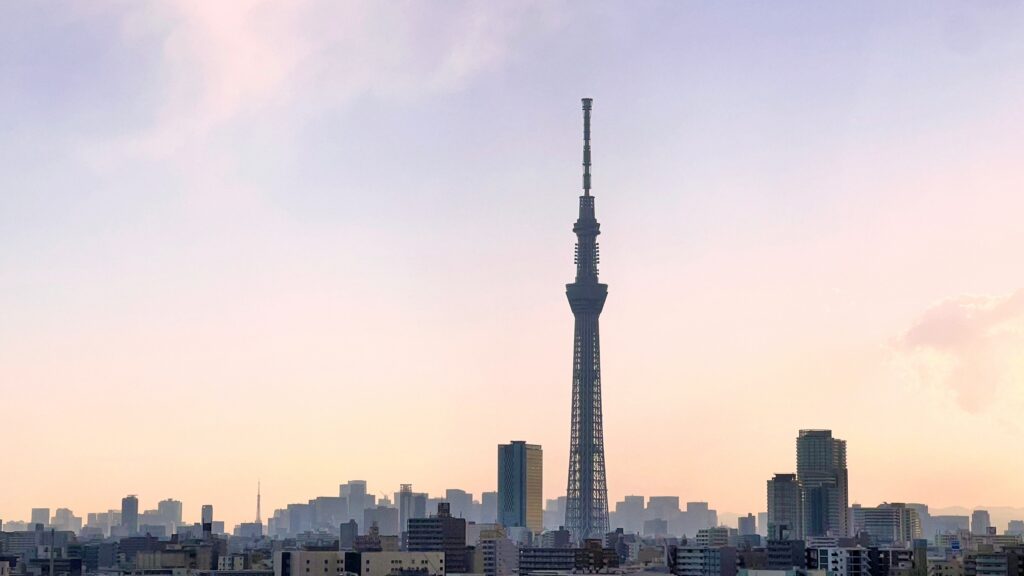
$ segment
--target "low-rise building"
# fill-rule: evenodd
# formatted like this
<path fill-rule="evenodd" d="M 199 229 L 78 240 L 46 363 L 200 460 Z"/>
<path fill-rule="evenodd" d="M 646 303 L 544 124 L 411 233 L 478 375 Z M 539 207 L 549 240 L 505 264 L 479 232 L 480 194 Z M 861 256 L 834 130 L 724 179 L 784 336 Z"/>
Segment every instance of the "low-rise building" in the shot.
<path fill-rule="evenodd" d="M 730 540 L 730 529 L 726 527 L 712 527 L 698 530 L 696 538 L 696 542 L 698 546 L 712 547 L 712 548 L 728 546 L 733 544 Z"/>
<path fill-rule="evenodd" d="M 772 539 L 767 541 L 766 549 L 767 565 L 767 569 L 776 571 L 780 570 L 784 571 L 792 569 L 805 569 L 807 565 L 805 550 L 805 543 L 801 540 L 776 540 Z"/>
<path fill-rule="evenodd" d="M 831 547 L 827 548 L 807 548 L 807 569 L 812 570 L 825 570 L 831 576 L 872 576 L 871 568 L 870 553 L 868 549 L 860 547 Z"/>
<path fill-rule="evenodd" d="M 961 559 L 928 559 L 928 576 L 964 576 L 964 567 Z"/>
<path fill-rule="evenodd" d="M 444 552 L 407 552 L 380 552 L 346 553 L 346 567 L 348 571 L 353 571 L 362 576 L 444 576 L 446 572 Z M 348 557 L 355 557 L 356 562 L 349 562 Z"/>
<path fill-rule="evenodd" d="M 736 549 L 731 547 L 715 547 L 679 545 L 669 547 L 667 557 L 668 567 L 671 573 L 677 576 L 737 576 L 737 558 Z"/>
<path fill-rule="evenodd" d="M 342 553 L 336 550 L 327 551 L 323 550 L 283 550 L 276 553 L 274 559 L 274 576 L 341 576 L 345 571 L 345 558 Z"/>
<path fill-rule="evenodd" d="M 555 548 L 525 547 L 519 550 L 519 575 L 524 576 L 539 572 L 571 572 L 575 567 L 575 548 Z"/>

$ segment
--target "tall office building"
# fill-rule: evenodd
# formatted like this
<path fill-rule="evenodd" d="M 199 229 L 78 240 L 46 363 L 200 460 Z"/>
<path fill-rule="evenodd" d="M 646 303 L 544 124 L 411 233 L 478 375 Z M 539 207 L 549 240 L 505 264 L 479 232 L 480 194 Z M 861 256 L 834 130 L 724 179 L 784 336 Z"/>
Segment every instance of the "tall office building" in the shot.
<path fill-rule="evenodd" d="M 802 539 L 802 532 L 801 493 L 796 474 L 775 474 L 773 478 L 767 481 L 767 537 L 772 540 L 795 539 Z"/>
<path fill-rule="evenodd" d="M 614 516 L 616 523 L 613 528 L 623 528 L 626 533 L 640 533 L 643 525 L 645 508 L 645 496 L 628 495 L 621 501 L 616 504 Z"/>
<path fill-rule="evenodd" d="M 1010 520 L 1004 533 L 1010 535 L 1024 535 L 1024 521 L 1020 520 Z"/>
<path fill-rule="evenodd" d="M 445 500 L 449 503 L 451 516 L 457 518 L 464 518 L 471 521 L 476 520 L 473 516 L 473 495 L 461 489 L 446 489 Z"/>
<path fill-rule="evenodd" d="M 170 499 L 166 499 L 158 502 L 157 509 L 164 522 L 175 528 L 182 523 L 182 505 L 181 501 Z"/>
<path fill-rule="evenodd" d="M 342 523 L 346 521 L 350 518 L 348 507 L 347 498 L 336 496 L 320 496 L 309 501 L 311 516 L 311 523 L 314 531 L 333 531 Z"/>
<path fill-rule="evenodd" d="M 411 516 L 408 518 L 428 518 L 427 508 L 428 509 L 427 503 L 429 499 L 427 493 L 413 493 L 413 507 Z"/>
<path fill-rule="evenodd" d="M 135 535 L 138 531 L 138 498 L 134 495 L 129 495 L 122 499 L 121 514 L 121 526 L 123 526 L 127 535 Z"/>
<path fill-rule="evenodd" d="M 848 515 L 848 480 L 846 462 L 846 441 L 833 438 L 831 430 L 800 430 L 797 440 L 797 479 L 801 487 L 802 529 L 804 537 L 827 536 L 843 537 L 847 535 L 849 526 Z"/>
<path fill-rule="evenodd" d="M 407 529 L 409 520 L 413 518 L 427 518 L 427 502 L 428 498 L 426 493 L 413 493 L 411 484 L 401 484 L 399 492 L 394 495 L 398 504 L 400 519 L 400 530 L 404 533 Z"/>
<path fill-rule="evenodd" d="M 208 504 L 202 506 L 201 511 L 201 525 L 204 538 L 208 538 L 212 535 L 213 529 L 213 506 Z"/>
<path fill-rule="evenodd" d="M 339 490 L 339 496 L 347 499 L 349 516 L 354 519 L 361 520 L 364 510 L 373 506 L 367 497 L 367 483 L 363 480 L 351 480 L 345 484 L 340 485 Z"/>
<path fill-rule="evenodd" d="M 538 534 L 543 531 L 542 489 L 543 469 L 542 447 L 520 441 L 514 441 L 508 444 L 498 446 L 498 522 L 507 527 L 527 527 L 530 531 Z"/>
<path fill-rule="evenodd" d="M 973 535 L 987 535 L 991 524 L 990 516 L 988 510 L 974 510 L 971 516 L 970 525 L 970 530 Z"/>
<path fill-rule="evenodd" d="M 57 508 L 54 513 L 51 523 L 51 527 L 61 531 L 70 531 L 78 534 L 82 527 L 82 518 L 75 516 L 71 509 L 63 508 Z"/>
<path fill-rule="evenodd" d="M 400 536 L 400 523 L 399 510 L 395 508 L 380 505 L 373 508 L 368 508 L 363 511 L 363 534 L 370 534 L 372 530 L 377 529 L 379 536 Z"/>
<path fill-rule="evenodd" d="M 481 493 L 481 508 L 480 523 L 484 524 L 497 522 L 498 500 L 498 493 L 493 491 L 491 492 L 485 492 Z"/>
<path fill-rule="evenodd" d="M 738 517 L 738 533 L 742 536 L 757 534 L 757 518 L 751 513 L 749 513 L 745 516 Z"/>
<path fill-rule="evenodd" d="M 609 530 L 609 523 L 603 431 L 600 366 L 599 317 L 607 297 L 607 285 L 599 283 L 599 248 L 596 239 L 601 230 L 595 216 L 594 197 L 590 195 L 591 185 L 590 115 L 593 100 L 586 97 L 583 101 L 584 123 L 583 175 L 583 194 L 579 199 L 579 215 L 573 229 L 577 237 L 576 252 L 576 279 L 565 288 L 575 321 L 574 336 L 571 434 L 567 494 L 566 526 L 576 543 L 593 537 L 602 538 Z"/>
<path fill-rule="evenodd" d="M 50 508 L 31 508 L 31 528 L 34 529 L 35 525 L 49 526 L 50 522 Z"/>
<path fill-rule="evenodd" d="M 865 533 L 872 545 L 881 546 L 908 546 L 922 536 L 921 526 L 917 510 L 902 503 L 884 503 L 876 507 L 865 507 L 855 504 L 850 510 L 851 536 L 859 536 Z"/>

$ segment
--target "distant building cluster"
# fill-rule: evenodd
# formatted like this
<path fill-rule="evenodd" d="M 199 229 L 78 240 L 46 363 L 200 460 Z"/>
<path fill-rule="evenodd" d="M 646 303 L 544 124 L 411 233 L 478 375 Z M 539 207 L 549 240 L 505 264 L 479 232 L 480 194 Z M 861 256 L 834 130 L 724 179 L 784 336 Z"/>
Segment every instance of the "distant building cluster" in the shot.
<path fill-rule="evenodd" d="M 796 440 L 796 473 L 779 473 L 767 480 L 766 511 L 739 517 L 734 526 L 725 526 L 708 502 L 681 502 L 677 496 L 626 496 L 609 515 L 611 527 L 601 538 L 575 539 L 565 525 L 566 497 L 543 500 L 543 449 L 519 440 L 497 446 L 496 490 L 478 496 L 456 488 L 435 497 L 404 484 L 391 495 L 374 496 L 364 480 L 341 483 L 337 495 L 319 497 L 274 510 L 264 526 L 257 489 L 255 521 L 237 524 L 229 535 L 210 504 L 199 508 L 199 523 L 184 522 L 182 502 L 165 498 L 152 509 L 141 511 L 138 496 L 126 495 L 119 508 L 87 514 L 84 521 L 67 508 L 32 508 L 29 522 L 0 522 L 0 576 L 444 576 L 450 574 L 548 576 L 575 574 L 651 572 L 681 576 L 1024 576 L 1024 520 L 1014 520 L 1000 533 L 984 509 L 962 516 L 931 516 L 927 505 L 889 502 L 870 507 L 848 503 L 846 444 L 827 430 L 802 430 Z"/>

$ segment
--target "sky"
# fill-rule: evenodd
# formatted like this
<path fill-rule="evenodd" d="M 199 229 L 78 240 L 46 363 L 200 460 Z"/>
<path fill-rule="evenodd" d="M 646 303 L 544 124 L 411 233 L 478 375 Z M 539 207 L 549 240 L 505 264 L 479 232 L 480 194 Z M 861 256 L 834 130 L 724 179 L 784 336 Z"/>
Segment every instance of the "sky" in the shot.
<path fill-rule="evenodd" d="M 79 514 L 119 507 L 121 496 L 138 493 L 143 510 L 170 496 L 184 501 L 187 520 L 210 502 L 229 526 L 255 516 L 255 486 L 262 481 L 264 515 L 285 504 L 333 494 L 348 479 L 366 479 L 373 493 L 393 493 L 401 482 L 435 495 L 452 486 L 478 493 L 496 488 L 496 444 L 516 439 L 543 445 L 545 499 L 565 494 L 569 434 L 572 321 L 563 288 L 573 277 L 573 224 L 580 187 L 582 97 L 593 97 L 593 181 L 608 298 L 601 321 L 608 494 L 677 495 L 735 513 L 764 511 L 766 479 L 795 469 L 795 438 L 800 428 L 828 428 L 847 441 L 851 502 L 916 501 L 941 506 L 1023 506 L 1024 460 L 1012 457 L 1024 429 L 1024 266 L 1024 193 L 1024 5 L 1013 2 L 802 3 L 664 2 L 231 2 L 0 3 L 0 425 L 6 433 L 0 519 L 28 519 L 31 506 L 70 507 Z"/>

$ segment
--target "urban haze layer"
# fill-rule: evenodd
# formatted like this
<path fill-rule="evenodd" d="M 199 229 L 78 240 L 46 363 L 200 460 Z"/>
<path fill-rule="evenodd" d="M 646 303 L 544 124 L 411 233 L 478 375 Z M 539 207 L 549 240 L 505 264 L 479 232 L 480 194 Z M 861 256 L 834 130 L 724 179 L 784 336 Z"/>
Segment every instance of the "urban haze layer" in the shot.
<path fill-rule="evenodd" d="M 565 496 L 543 499 L 543 447 L 519 439 L 497 446 L 495 490 L 476 496 L 458 488 L 433 497 L 404 483 L 391 495 L 377 495 L 362 479 L 340 483 L 337 495 L 321 496 L 271 511 L 264 522 L 259 483 L 255 484 L 253 519 L 227 529 L 210 504 L 201 506 L 198 523 L 185 522 L 183 502 L 168 497 L 151 509 L 141 509 L 137 495 L 126 495 L 115 509 L 87 513 L 84 519 L 67 508 L 32 508 L 29 521 L 0 520 L 0 576 L 81 576 L 88 573 L 115 576 L 432 576 L 471 574 L 490 576 L 652 572 L 690 576 L 1024 576 L 1024 519 L 1004 518 L 1005 525 L 995 525 L 989 511 L 979 509 L 950 514 L 933 514 L 925 503 L 883 502 L 871 507 L 850 503 L 845 442 L 828 430 L 796 430 L 796 463 L 764 481 L 765 511 L 750 512 L 726 526 L 706 501 L 681 502 L 679 496 L 627 496 L 609 511 L 602 417 L 599 321 L 609 290 L 599 279 L 599 226 L 591 183 L 591 98 L 583 99 L 583 189 L 574 226 L 576 275 L 565 291 L 574 320 L 569 464 Z"/>

